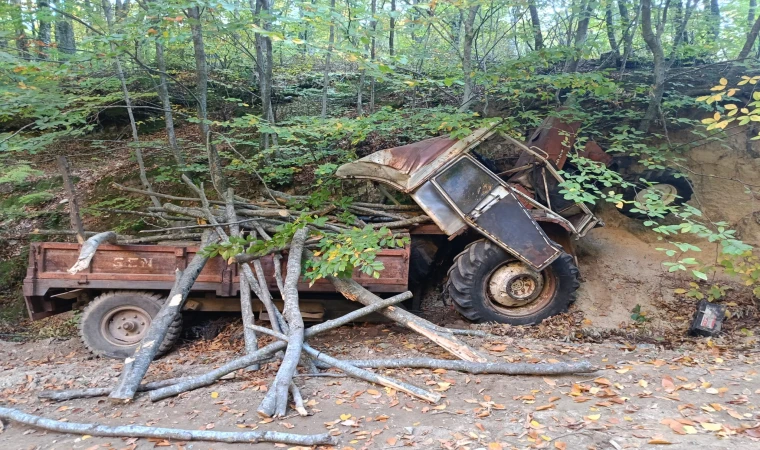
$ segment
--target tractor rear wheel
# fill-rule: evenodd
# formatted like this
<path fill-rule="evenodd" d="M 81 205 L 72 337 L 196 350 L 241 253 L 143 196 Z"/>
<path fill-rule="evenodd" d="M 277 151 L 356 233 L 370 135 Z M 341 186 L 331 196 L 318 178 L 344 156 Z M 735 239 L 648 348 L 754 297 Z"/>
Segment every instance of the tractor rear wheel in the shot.
<path fill-rule="evenodd" d="M 165 299 L 158 295 L 149 292 L 139 291 L 113 291 L 102 294 L 97 297 L 84 308 L 80 323 L 80 333 L 84 344 L 95 355 L 119 359 L 123 359 L 132 355 L 146 333 L 153 319 L 158 313 L 162 306 Z M 157 356 L 161 356 L 169 351 L 180 336 L 182 325 L 182 317 L 179 313 L 172 323 L 158 351 Z"/>
<path fill-rule="evenodd" d="M 464 317 L 475 322 L 495 322 L 516 325 L 527 325 L 539 323 L 545 318 L 564 312 L 575 299 L 579 284 L 579 272 L 571 255 L 563 252 L 557 259 L 541 272 L 536 271 L 517 259 L 489 240 L 481 239 L 470 244 L 456 258 L 448 273 L 447 290 L 457 309 Z"/>

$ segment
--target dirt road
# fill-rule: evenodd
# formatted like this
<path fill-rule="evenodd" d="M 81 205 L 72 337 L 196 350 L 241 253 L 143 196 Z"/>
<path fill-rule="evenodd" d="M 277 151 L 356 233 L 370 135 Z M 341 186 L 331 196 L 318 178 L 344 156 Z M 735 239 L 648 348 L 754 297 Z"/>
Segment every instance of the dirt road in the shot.
<path fill-rule="evenodd" d="M 114 406 L 105 399 L 84 399 L 59 403 L 37 400 L 36 395 L 45 389 L 113 386 L 121 366 L 119 361 L 93 358 L 75 340 L 41 343 L 0 343 L 0 404 L 47 417 L 74 422 L 154 425 L 164 427 L 239 431 L 243 429 L 274 430 L 298 433 L 317 433 L 329 430 L 340 439 L 339 449 L 417 448 L 422 449 L 499 449 L 522 448 L 587 449 L 657 448 L 686 449 L 752 449 L 760 447 L 760 378 L 757 373 L 760 353 L 736 354 L 714 345 L 677 351 L 659 349 L 651 345 L 605 344 L 569 344 L 555 341 L 505 338 L 487 340 L 468 337 L 470 343 L 487 351 L 494 360 L 528 362 L 589 359 L 601 369 L 593 375 L 549 378 L 469 375 L 449 371 L 409 370 L 390 371 L 394 376 L 445 395 L 440 405 L 432 405 L 349 378 L 297 378 L 312 417 L 289 416 L 281 420 L 261 420 L 254 412 L 276 367 L 267 367 L 260 372 L 238 373 L 236 377 L 170 400 L 153 403 L 141 396 L 132 405 Z M 368 325 L 344 328 L 313 343 L 315 347 L 343 358 L 389 358 L 425 354 L 443 356 L 437 346 L 394 326 Z M 185 443 L 133 438 L 106 438 L 66 435 L 38 430 L 9 422 L 0 436 L 0 449 L 148 449 L 156 447 L 191 449 L 276 448 L 274 444 L 235 445 L 200 442 Z M 215 340 L 187 343 L 152 366 L 149 380 L 200 373 L 233 357 L 240 346 L 234 331 L 220 333 Z"/>

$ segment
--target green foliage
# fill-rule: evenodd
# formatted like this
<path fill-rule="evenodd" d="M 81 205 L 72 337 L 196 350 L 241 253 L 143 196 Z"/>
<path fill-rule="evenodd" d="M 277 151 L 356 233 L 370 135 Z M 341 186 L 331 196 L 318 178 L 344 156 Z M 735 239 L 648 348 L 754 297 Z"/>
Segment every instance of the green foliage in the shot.
<path fill-rule="evenodd" d="M 18 198 L 17 203 L 24 206 L 33 206 L 41 204 L 46 202 L 54 198 L 54 195 L 48 192 L 36 192 L 29 194 L 24 195 Z"/>
<path fill-rule="evenodd" d="M 21 185 L 25 183 L 28 178 L 41 176 L 44 172 L 33 168 L 27 164 L 19 164 L 8 167 L 6 172 L 0 175 L 0 184 L 5 183 L 10 183 L 14 185 Z"/>
<path fill-rule="evenodd" d="M 651 320 L 647 317 L 646 312 L 642 311 L 641 305 L 637 304 L 631 311 L 631 319 L 637 323 L 642 324 Z"/>
<path fill-rule="evenodd" d="M 403 247 L 409 243 L 409 238 L 395 234 L 385 227 L 376 230 L 368 225 L 362 229 L 354 228 L 338 234 L 322 234 L 321 238 L 318 243 L 318 251 L 313 252 L 317 259 L 306 261 L 304 276 L 313 284 L 316 280 L 330 276 L 345 278 L 350 278 L 355 269 L 374 278 L 380 278 L 380 273 L 384 268 L 382 262 L 376 260 L 377 252 L 383 248 L 392 248 Z"/>

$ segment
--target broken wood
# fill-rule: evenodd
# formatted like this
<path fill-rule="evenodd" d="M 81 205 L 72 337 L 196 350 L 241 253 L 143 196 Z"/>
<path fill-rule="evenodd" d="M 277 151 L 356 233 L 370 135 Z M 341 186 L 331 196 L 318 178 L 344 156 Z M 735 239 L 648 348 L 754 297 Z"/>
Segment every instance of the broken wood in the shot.
<path fill-rule="evenodd" d="M 112 401 L 127 402 L 133 399 L 141 382 L 158 351 L 159 347 L 176 315 L 179 314 L 195 281 L 208 260 L 208 256 L 204 256 L 203 248 L 218 239 L 212 231 L 203 241 L 200 248 L 183 272 L 179 273 L 175 284 L 169 294 L 168 298 L 152 321 L 144 337 L 132 356 L 125 359 L 123 368 L 116 387 L 109 396 Z"/>
<path fill-rule="evenodd" d="M 69 211 L 71 226 L 76 233 L 77 240 L 81 245 L 85 242 L 84 238 L 85 234 L 79 208 L 79 203 L 76 194 L 76 190 L 71 178 L 69 165 L 65 156 L 59 156 L 57 159 L 58 166 L 63 179 L 65 190 L 66 190 L 69 204 Z"/>
<path fill-rule="evenodd" d="M 255 352 L 233 360 L 211 371 L 176 384 L 150 392 L 150 399 L 155 402 L 187 391 L 210 385 L 223 376 L 266 359 L 286 347 L 286 343 L 282 341 L 277 341 L 260 349 Z M 412 297 L 412 293 L 407 291 L 395 296 L 367 306 L 335 319 L 323 322 L 306 329 L 304 335 L 307 339 L 323 332 L 345 325 L 371 313 L 408 299 Z"/>
<path fill-rule="evenodd" d="M 306 446 L 319 445 L 336 445 L 336 440 L 328 433 L 309 435 L 301 435 L 269 431 L 256 431 L 234 432 L 203 430 L 190 430 L 133 425 L 117 426 L 110 426 L 94 423 L 83 423 L 65 422 L 25 413 L 16 409 L 0 407 L 0 418 L 42 429 L 64 433 L 83 435 L 111 437 L 132 437 L 173 439 L 183 441 L 208 441 L 232 443 L 244 443 L 273 442 L 294 445 Z"/>
<path fill-rule="evenodd" d="M 97 234 L 87 239 L 82 246 L 80 253 L 75 263 L 68 271 L 69 274 L 75 274 L 83 270 L 87 269 L 99 246 L 104 243 L 116 244 L 117 234 L 111 231 L 101 233 Z"/>
<path fill-rule="evenodd" d="M 419 224 L 431 221 L 429 217 L 425 215 L 421 215 L 406 219 L 391 222 L 371 223 L 372 228 L 378 229 L 383 227 L 388 228 L 405 228 L 410 226 Z"/>
<path fill-rule="evenodd" d="M 81 398 L 89 398 L 107 396 L 111 393 L 112 388 L 93 388 L 43 391 L 38 394 L 38 398 L 56 401 L 64 401 Z M 188 378 L 184 377 L 182 378 L 174 378 L 163 380 L 142 384 L 138 387 L 138 392 L 144 392 L 153 390 L 172 385 L 186 380 Z"/>
<path fill-rule="evenodd" d="M 308 228 L 304 227 L 296 231 L 291 242 L 291 249 L 287 263 L 287 271 L 282 294 L 284 303 L 283 315 L 288 325 L 288 345 L 274 381 L 257 410 L 260 415 L 265 417 L 284 416 L 287 410 L 287 401 L 291 383 L 297 368 L 301 353 L 304 339 L 304 324 L 299 308 L 298 281 L 301 275 L 301 260 L 303 252 L 303 245 L 308 235 Z"/>
<path fill-rule="evenodd" d="M 388 318 L 426 337 L 459 358 L 466 361 L 479 362 L 487 362 L 487 358 L 456 338 L 453 334 L 437 330 L 437 326 L 422 318 L 402 309 L 391 306 L 383 310 L 382 314 Z M 353 279 L 344 279 L 331 276 L 326 277 L 339 292 L 349 299 L 356 301 L 365 305 L 369 305 L 382 300 L 382 299 L 366 289 Z M 312 257 L 310 252 L 306 255 Z"/>
<path fill-rule="evenodd" d="M 403 358 L 399 359 L 379 360 L 349 360 L 343 361 L 356 367 L 381 369 L 410 368 L 443 369 L 476 374 L 526 375 L 563 375 L 579 373 L 589 373 L 598 370 L 589 361 L 548 363 L 510 363 L 492 362 L 480 363 L 457 360 L 445 360 L 429 358 Z"/>

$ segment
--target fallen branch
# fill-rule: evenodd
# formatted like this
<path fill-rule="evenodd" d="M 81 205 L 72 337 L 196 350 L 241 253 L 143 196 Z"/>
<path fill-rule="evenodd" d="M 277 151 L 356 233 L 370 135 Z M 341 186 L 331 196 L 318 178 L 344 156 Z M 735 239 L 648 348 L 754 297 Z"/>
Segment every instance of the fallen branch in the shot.
<path fill-rule="evenodd" d="M 403 358 L 401 359 L 377 360 L 349 360 L 343 361 L 356 367 L 381 369 L 410 368 L 443 369 L 476 374 L 528 375 L 562 375 L 580 373 L 589 373 L 598 370 L 589 361 L 550 363 L 489 363 L 479 363 L 457 360 L 447 360 L 428 358 Z"/>
<path fill-rule="evenodd" d="M 87 269 L 99 246 L 103 243 L 115 244 L 117 239 L 117 234 L 111 231 L 107 231 L 91 237 L 84 242 L 78 258 L 74 265 L 68 270 L 68 273 L 73 275 L 83 270 Z"/>
<path fill-rule="evenodd" d="M 43 391 L 38 394 L 38 398 L 56 401 L 64 401 L 82 398 L 89 398 L 107 396 L 111 393 L 112 388 L 88 388 L 84 389 L 54 390 Z M 138 387 L 138 392 L 144 392 L 153 390 L 172 385 L 187 380 L 186 376 L 185 378 L 174 378 L 153 382 L 142 384 Z"/>
<path fill-rule="evenodd" d="M 156 355 L 169 327 L 181 310 L 192 287 L 209 258 L 204 255 L 203 248 L 216 240 L 216 236 L 212 231 L 203 242 L 200 248 L 183 272 L 179 273 L 174 286 L 170 292 L 168 298 L 152 321 L 145 335 L 132 356 L 125 359 L 123 368 L 116 387 L 108 397 L 113 401 L 131 401 L 134 397 L 141 382 Z"/>
<path fill-rule="evenodd" d="M 237 370 L 242 369 L 268 358 L 273 354 L 285 348 L 287 343 L 281 341 L 277 341 L 249 354 L 229 362 L 205 374 L 190 378 L 186 381 L 150 392 L 150 398 L 153 402 L 212 384 L 218 379 Z M 306 329 L 304 335 L 307 339 L 323 332 L 336 328 L 354 321 L 364 316 L 413 297 L 412 293 L 408 291 L 395 296 L 367 306 L 335 319 L 323 322 Z"/>
<path fill-rule="evenodd" d="M 301 446 L 324 445 L 334 445 L 337 441 L 328 433 L 309 435 L 304 435 L 267 431 L 230 432 L 206 430 L 189 430 L 141 426 L 137 425 L 115 426 L 109 426 L 93 423 L 84 423 L 64 422 L 30 414 L 11 408 L 0 407 L 0 418 L 47 430 L 72 434 L 111 437 L 134 437 L 172 439 L 184 441 L 208 441 L 232 443 L 243 443 L 274 442 Z"/>
<path fill-rule="evenodd" d="M 424 215 L 420 215 L 412 218 L 392 222 L 387 222 L 373 223 L 370 225 L 374 228 L 380 228 L 384 227 L 389 228 L 403 228 L 418 224 L 427 222 L 431 220 L 428 216 Z"/>
<path fill-rule="evenodd" d="M 288 326 L 288 345 L 274 381 L 257 410 L 260 415 L 265 417 L 282 416 L 286 415 L 288 395 L 293 376 L 296 371 L 301 354 L 304 337 L 304 324 L 299 308 L 298 281 L 301 275 L 301 260 L 303 252 L 303 245 L 308 235 L 308 228 L 301 228 L 295 232 L 291 242 L 291 250 L 289 254 L 287 265 L 287 271 L 282 294 L 284 303 L 283 314 Z"/>

